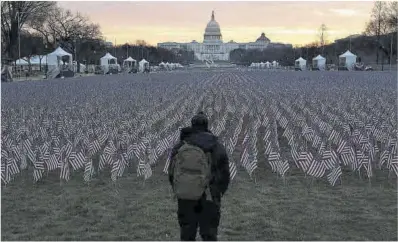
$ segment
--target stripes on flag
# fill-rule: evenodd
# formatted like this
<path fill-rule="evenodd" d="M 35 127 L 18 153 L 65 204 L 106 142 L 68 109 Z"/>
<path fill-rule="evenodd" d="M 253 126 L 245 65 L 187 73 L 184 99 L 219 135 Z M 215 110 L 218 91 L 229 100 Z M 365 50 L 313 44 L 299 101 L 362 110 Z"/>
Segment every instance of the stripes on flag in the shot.
<path fill-rule="evenodd" d="M 327 176 L 327 179 L 332 186 L 336 186 L 335 185 L 337 181 L 339 177 L 340 178 L 342 174 L 342 171 L 340 166 L 336 166 Z"/>
<path fill-rule="evenodd" d="M 229 161 L 230 178 L 232 180 L 233 180 L 237 173 L 237 167 L 235 163 L 231 161 Z"/>
<path fill-rule="evenodd" d="M 320 162 L 316 160 L 313 160 L 310 166 L 306 172 L 307 174 L 318 178 L 322 178 L 324 176 L 326 169 L 324 165 Z"/>
<path fill-rule="evenodd" d="M 138 165 L 137 168 L 137 175 L 138 177 L 143 176 L 145 180 L 151 177 L 152 175 L 152 170 L 149 164 L 150 163 L 145 162 L 144 160 L 140 160 Z"/>
<path fill-rule="evenodd" d="M 287 160 L 283 161 L 278 160 L 276 164 L 278 173 L 283 177 L 284 177 L 285 173 L 290 169 L 289 164 Z"/>

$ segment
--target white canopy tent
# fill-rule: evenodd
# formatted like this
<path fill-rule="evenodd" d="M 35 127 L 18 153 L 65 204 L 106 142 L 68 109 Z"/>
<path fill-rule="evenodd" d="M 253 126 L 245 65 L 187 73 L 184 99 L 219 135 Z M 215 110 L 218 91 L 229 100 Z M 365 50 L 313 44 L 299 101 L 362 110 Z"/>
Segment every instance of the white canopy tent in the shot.
<path fill-rule="evenodd" d="M 259 68 L 260 67 L 260 63 L 252 63 L 252 67 L 255 68 Z"/>
<path fill-rule="evenodd" d="M 166 64 L 162 61 L 163 62 L 159 63 L 159 68 L 163 70 L 167 69 L 167 68 Z"/>
<path fill-rule="evenodd" d="M 144 69 L 149 69 L 149 62 L 144 59 L 142 59 L 139 63 L 139 70 L 140 72 L 144 72 L 146 70 Z"/>
<path fill-rule="evenodd" d="M 19 59 L 15 61 L 16 65 L 20 66 L 29 65 L 28 61 L 24 60 L 26 59 L 20 58 L 22 59 Z"/>
<path fill-rule="evenodd" d="M 42 66 L 47 64 L 47 56 L 45 55 L 35 55 L 37 56 L 32 56 L 30 59 L 30 64 L 33 65 L 39 65 L 41 64 Z M 16 65 L 29 65 L 28 61 L 26 57 L 16 60 Z M 60 59 L 59 64 L 62 64 L 62 60 L 61 61 Z"/>
<path fill-rule="evenodd" d="M 347 70 L 353 70 L 357 59 L 357 56 L 352 53 L 348 50 L 347 51 L 339 56 L 339 70 L 342 66 L 342 68 L 347 68 Z"/>
<path fill-rule="evenodd" d="M 296 60 L 295 61 L 295 69 L 298 70 L 306 70 L 306 63 L 307 61 L 301 57 Z"/>
<path fill-rule="evenodd" d="M 108 52 L 109 53 L 107 53 L 102 57 L 100 59 L 101 66 L 106 66 L 114 64 L 117 64 L 117 58 L 113 56 Z"/>
<path fill-rule="evenodd" d="M 33 56 L 30 60 L 31 64 L 34 65 L 41 65 L 39 64 L 43 65 L 47 64 L 47 55 L 35 55 L 37 56 Z M 62 62 L 61 60 L 60 62 Z"/>
<path fill-rule="evenodd" d="M 261 62 L 259 63 L 260 67 L 261 68 L 265 68 L 265 63 Z"/>
<path fill-rule="evenodd" d="M 266 68 L 270 68 L 271 63 L 268 61 L 265 63 Z"/>
<path fill-rule="evenodd" d="M 58 47 L 55 51 L 47 55 L 47 64 L 52 66 L 58 66 L 64 57 L 68 57 L 67 63 L 68 65 L 72 65 L 72 60 L 73 62 L 72 56 L 73 55 L 65 51 L 60 47 Z"/>
<path fill-rule="evenodd" d="M 136 66 L 137 61 L 131 57 L 129 57 L 123 61 L 123 67 L 130 68 L 132 68 Z"/>
<path fill-rule="evenodd" d="M 313 70 L 325 70 L 326 60 L 325 58 L 320 55 L 317 55 L 319 56 L 314 57 L 312 61 L 312 66 Z"/>
<path fill-rule="evenodd" d="M 72 54 L 69 53 L 64 50 L 60 47 L 58 47 L 55 51 L 47 55 L 47 66 L 48 64 L 47 77 L 50 78 L 54 78 L 60 75 L 62 77 L 70 77 L 74 76 L 73 65 L 73 61 Z"/>
<path fill-rule="evenodd" d="M 80 73 L 81 73 L 85 72 L 86 68 L 86 65 L 85 65 L 81 63 L 79 63 L 80 65 Z M 77 68 L 78 70 L 77 66 L 77 62 L 75 61 L 73 61 L 73 64 L 74 72 L 77 72 Z"/>

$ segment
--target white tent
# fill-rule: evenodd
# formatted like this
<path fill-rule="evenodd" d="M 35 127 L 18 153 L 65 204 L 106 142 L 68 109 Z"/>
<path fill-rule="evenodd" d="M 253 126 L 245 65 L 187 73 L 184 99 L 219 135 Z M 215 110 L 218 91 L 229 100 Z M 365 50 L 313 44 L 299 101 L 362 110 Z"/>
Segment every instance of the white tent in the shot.
<path fill-rule="evenodd" d="M 159 63 L 159 68 L 163 70 L 167 69 L 167 67 L 165 63 L 164 62 L 160 62 L 162 63 Z"/>
<path fill-rule="evenodd" d="M 43 67 L 46 63 L 47 65 L 47 56 L 45 55 L 35 55 L 37 56 L 32 56 L 30 59 L 30 65 L 34 66 L 35 65 L 40 65 L 40 63 Z M 16 65 L 29 65 L 28 61 L 26 57 L 19 59 L 16 61 Z M 62 64 L 62 60 L 59 60 L 59 64 Z"/>
<path fill-rule="evenodd" d="M 117 58 L 113 56 L 108 52 L 104 56 L 100 58 L 101 69 L 103 70 L 104 74 L 115 74 L 119 72 L 120 70 L 120 66 L 121 65 L 117 64 Z"/>
<path fill-rule="evenodd" d="M 265 63 L 261 62 L 260 63 L 259 62 L 260 68 L 264 68 L 265 67 Z"/>
<path fill-rule="evenodd" d="M 272 67 L 276 68 L 279 64 L 278 62 L 274 60 L 273 62 L 272 60 Z"/>
<path fill-rule="evenodd" d="M 86 65 L 82 64 L 83 63 L 79 63 L 80 65 L 80 73 L 84 73 L 86 69 Z M 73 61 L 73 64 L 74 72 L 78 73 L 77 72 L 77 62 L 75 61 Z"/>
<path fill-rule="evenodd" d="M 144 59 L 142 59 L 139 63 L 139 70 L 140 72 L 144 72 L 145 69 L 149 69 L 149 62 Z"/>
<path fill-rule="evenodd" d="M 306 70 L 306 63 L 307 61 L 301 57 L 296 60 L 295 61 L 295 69 L 298 70 Z"/>
<path fill-rule="evenodd" d="M 347 68 L 347 70 L 353 70 L 357 59 L 357 56 L 352 53 L 348 50 L 347 51 L 339 56 L 339 70 L 342 66 L 342 68 Z"/>
<path fill-rule="evenodd" d="M 266 68 L 270 68 L 271 63 L 268 61 L 265 63 Z"/>
<path fill-rule="evenodd" d="M 45 65 L 47 62 L 47 55 L 35 55 L 37 56 L 33 56 L 30 60 L 31 64 L 34 65 Z"/>
<path fill-rule="evenodd" d="M 127 68 L 135 67 L 136 65 L 136 63 L 137 61 L 131 57 L 129 57 L 123 61 L 123 67 L 129 67 Z"/>
<path fill-rule="evenodd" d="M 72 54 L 69 53 L 65 51 L 60 47 L 58 47 L 55 51 L 47 55 L 47 64 L 50 65 L 58 66 L 63 57 L 68 57 L 68 59 L 67 64 L 71 65 L 73 60 L 72 58 Z"/>
<path fill-rule="evenodd" d="M 113 64 L 117 64 L 117 58 L 113 56 L 108 52 L 109 53 L 107 53 L 102 57 L 100 59 L 101 66 L 107 66 Z"/>
<path fill-rule="evenodd" d="M 173 67 L 172 63 L 166 62 L 165 65 L 167 69 L 168 70 L 172 70 L 173 68 Z"/>
<path fill-rule="evenodd" d="M 319 55 L 315 57 L 314 57 L 312 61 L 312 69 L 315 70 L 325 70 L 326 60 L 325 58 L 320 55 Z"/>
<path fill-rule="evenodd" d="M 16 65 L 29 65 L 28 61 L 24 60 L 26 59 L 21 58 L 21 59 L 16 60 L 15 64 L 16 62 Z"/>

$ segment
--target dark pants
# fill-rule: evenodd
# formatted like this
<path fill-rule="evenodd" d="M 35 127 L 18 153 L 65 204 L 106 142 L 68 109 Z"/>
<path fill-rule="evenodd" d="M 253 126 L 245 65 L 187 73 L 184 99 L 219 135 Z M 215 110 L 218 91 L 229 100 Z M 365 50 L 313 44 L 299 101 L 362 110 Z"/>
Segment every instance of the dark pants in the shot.
<path fill-rule="evenodd" d="M 200 200 L 196 201 L 188 200 L 184 200 L 178 199 L 178 219 L 180 227 L 180 237 L 181 241 L 194 241 L 196 238 L 197 231 L 198 225 L 200 229 L 199 231 L 203 241 L 217 241 L 217 235 L 220 218 L 220 207 L 211 201 L 207 201 L 203 196 Z"/>

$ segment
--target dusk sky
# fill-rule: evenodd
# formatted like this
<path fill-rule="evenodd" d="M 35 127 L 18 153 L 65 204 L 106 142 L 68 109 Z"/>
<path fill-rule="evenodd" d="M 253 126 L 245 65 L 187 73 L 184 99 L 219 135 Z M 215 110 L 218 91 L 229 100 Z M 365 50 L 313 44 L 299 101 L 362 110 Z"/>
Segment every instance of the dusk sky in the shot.
<path fill-rule="evenodd" d="M 188 42 L 195 40 L 202 42 L 204 30 L 211 16 L 211 11 L 215 10 L 215 19 L 219 23 L 224 41 L 248 42 L 255 41 L 263 31 L 272 42 L 281 42 L 294 44 L 305 44 L 313 41 L 317 38 L 319 26 L 323 23 L 328 27 L 328 41 L 354 34 L 361 33 L 370 17 L 370 12 L 374 2 L 189 2 L 75 2 L 59 2 L 60 6 L 74 11 L 78 11 L 88 16 L 92 22 L 98 23 L 107 41 L 119 44 L 128 42 L 133 43 L 138 39 L 143 39 L 154 46 L 159 42 L 173 41 L 178 42 Z"/>

